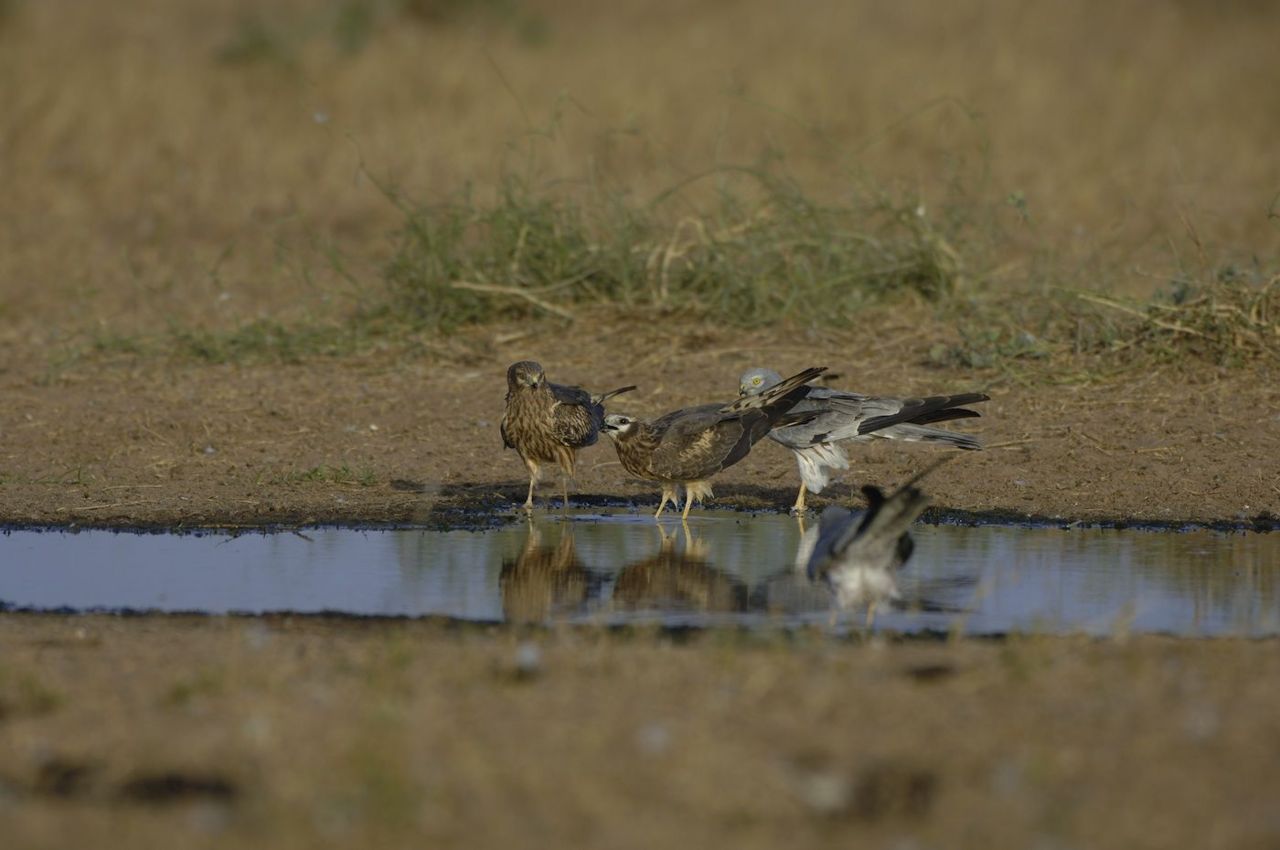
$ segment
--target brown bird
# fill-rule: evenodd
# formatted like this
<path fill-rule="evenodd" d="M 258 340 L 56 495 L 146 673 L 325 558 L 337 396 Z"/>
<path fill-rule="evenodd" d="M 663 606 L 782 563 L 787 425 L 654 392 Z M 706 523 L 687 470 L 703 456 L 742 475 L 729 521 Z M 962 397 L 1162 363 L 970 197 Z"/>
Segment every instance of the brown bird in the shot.
<path fill-rule="evenodd" d="M 655 518 L 660 516 L 668 501 L 679 508 L 679 488 L 683 486 L 685 494 L 682 518 L 687 518 L 691 505 L 714 495 L 708 478 L 744 458 L 753 445 L 776 427 L 807 421 L 814 413 L 790 414 L 790 409 L 805 397 L 805 384 L 825 371 L 825 367 L 808 369 L 782 381 L 758 395 L 741 397 L 728 405 L 710 404 L 676 410 L 648 423 L 623 415 L 606 415 L 603 429 L 614 442 L 622 466 L 633 476 L 662 483 L 662 496 Z"/>
<path fill-rule="evenodd" d="M 556 463 L 563 473 L 563 506 L 568 507 L 568 481 L 574 472 L 577 450 L 595 444 L 606 417 L 602 402 L 616 395 L 636 389 L 632 385 L 594 396 L 579 387 L 561 385 L 549 382 L 541 365 L 532 361 L 518 361 L 508 368 L 506 406 L 499 426 L 506 448 L 515 448 L 529 471 L 530 483 L 524 510 L 533 509 L 533 494 L 542 464 Z"/>

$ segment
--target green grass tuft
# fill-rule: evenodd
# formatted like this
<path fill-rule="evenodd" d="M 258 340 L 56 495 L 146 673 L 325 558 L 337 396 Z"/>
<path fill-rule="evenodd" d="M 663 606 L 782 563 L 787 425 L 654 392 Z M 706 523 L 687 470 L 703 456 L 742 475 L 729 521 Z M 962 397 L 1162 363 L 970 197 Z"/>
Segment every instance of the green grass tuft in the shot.
<path fill-rule="evenodd" d="M 177 353 L 212 363 L 259 361 L 295 363 L 317 356 L 339 356 L 352 353 L 359 348 L 365 338 L 365 326 L 355 322 L 341 325 L 300 323 L 288 325 L 272 320 L 260 319 L 228 331 L 213 331 L 176 327 L 171 329 L 171 341 Z"/>
<path fill-rule="evenodd" d="M 788 321 L 825 325 L 844 324 L 865 305 L 902 297 L 933 302 L 951 295 L 966 282 L 968 261 L 955 246 L 964 238 L 964 221 L 934 218 L 914 197 L 893 198 L 883 193 L 852 194 L 841 203 L 820 203 L 806 196 L 794 183 L 761 170 L 733 171 L 741 190 L 721 189 L 705 210 L 686 211 L 689 202 L 678 188 L 646 204 L 624 195 L 568 196 L 536 193 L 520 180 L 507 179 L 496 201 L 483 205 L 467 194 L 441 204 L 413 204 L 387 189 L 406 217 L 395 255 L 384 271 L 389 297 L 385 308 L 423 328 L 444 331 L 492 319 L 544 315 L 572 316 L 575 304 L 591 304 L 681 313 L 745 327 Z"/>
<path fill-rule="evenodd" d="M 322 464 L 303 470 L 290 472 L 280 477 L 277 483 L 300 483 L 305 482 L 344 485 L 372 486 L 378 483 L 378 475 L 371 467 L 365 466 L 354 469 L 346 464 L 335 466 Z"/>

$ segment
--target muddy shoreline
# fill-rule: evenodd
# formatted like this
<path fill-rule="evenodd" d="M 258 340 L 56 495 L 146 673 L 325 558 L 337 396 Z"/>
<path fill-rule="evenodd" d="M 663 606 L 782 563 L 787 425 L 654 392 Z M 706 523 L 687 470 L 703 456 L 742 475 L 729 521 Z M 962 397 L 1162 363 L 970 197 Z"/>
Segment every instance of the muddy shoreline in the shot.
<path fill-rule="evenodd" d="M 366 519 L 359 517 L 302 515 L 255 518 L 254 522 L 208 521 L 198 524 L 177 520 L 46 523 L 0 522 L 0 535 L 18 531 L 51 532 L 106 531 L 141 534 L 284 533 L 314 529 L 337 529 L 383 531 L 424 529 L 437 531 L 454 530 L 482 531 L 521 521 L 525 515 L 506 504 L 497 506 L 464 499 L 450 499 L 435 503 L 428 519 Z M 1264 514 L 1241 520 L 1172 519 L 1162 520 L 1121 517 L 1068 517 L 994 510 L 986 511 L 929 508 L 918 522 L 927 525 L 1005 526 L 1031 528 L 1142 530 L 1172 532 L 1204 530 L 1226 533 L 1233 532 L 1269 533 L 1280 530 L 1280 517 Z M 580 494 L 571 498 L 572 507 L 630 511 L 643 515 L 654 507 L 612 497 Z M 787 513 L 783 508 L 746 506 L 731 498 L 716 503 L 719 509 L 738 511 L 746 515 Z M 764 496 L 776 504 L 790 493 L 778 489 Z M 540 509 L 553 518 L 558 508 Z"/>
<path fill-rule="evenodd" d="M 507 363 L 531 356 L 542 361 L 552 379 L 591 387 L 639 384 L 617 410 L 641 416 L 731 396 L 744 364 L 771 363 L 785 371 L 819 363 L 830 364 L 834 387 L 901 396 L 982 389 L 992 396 L 979 418 L 956 426 L 982 438 L 987 450 L 962 454 L 924 481 L 936 511 L 956 520 L 1273 529 L 1280 512 L 1280 385 L 1269 370 L 1150 369 L 1077 384 L 1015 383 L 998 373 L 932 368 L 913 350 L 850 357 L 851 342 L 838 338 L 816 341 L 811 356 L 780 345 L 775 335 L 672 326 L 671 339 L 708 350 L 673 363 L 619 362 L 616 351 L 645 351 L 649 332 L 625 323 L 600 328 L 565 352 L 554 325 L 537 325 L 509 343 L 505 327 L 478 329 L 459 339 L 451 356 L 410 357 L 394 352 L 290 364 L 212 364 L 147 357 L 90 359 L 49 379 L 39 350 L 19 350 L 0 378 L 0 523 L 12 526 L 74 525 L 112 528 L 267 527 L 321 524 L 457 524 L 470 515 L 506 514 L 521 502 L 527 480 L 516 454 L 503 450 L 498 433 Z M 791 505 L 798 482 L 794 460 L 783 448 L 765 440 L 744 460 L 715 478 L 716 507 L 778 511 Z M 935 447 L 880 440 L 850 447 L 851 470 L 812 503 L 819 510 L 827 499 L 857 506 L 861 483 L 893 487 L 940 457 Z M 656 488 L 624 476 L 611 446 L 605 440 L 581 453 L 572 497 L 578 505 L 656 505 Z M 556 482 L 545 479 L 537 494 L 539 511 L 559 502 Z"/>

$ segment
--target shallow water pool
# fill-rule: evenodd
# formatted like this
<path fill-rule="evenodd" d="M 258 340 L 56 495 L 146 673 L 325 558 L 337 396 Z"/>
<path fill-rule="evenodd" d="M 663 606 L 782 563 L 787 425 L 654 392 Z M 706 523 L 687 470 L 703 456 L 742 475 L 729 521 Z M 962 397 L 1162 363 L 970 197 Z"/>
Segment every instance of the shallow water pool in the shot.
<path fill-rule="evenodd" d="M 452 531 L 313 528 L 301 532 L 160 534 L 107 531 L 9 531 L 0 538 L 0 602 L 10 609 L 229 613 L 334 612 L 362 615 L 436 615 L 478 621 L 618 623 L 639 621 L 673 625 L 814 625 L 912 632 L 962 632 L 968 634 L 1162 632 L 1187 636 L 1280 634 L 1280 533 L 1071 529 L 989 525 L 916 525 L 916 554 L 896 578 L 896 596 L 841 611 L 824 585 L 810 582 L 795 565 L 803 527 L 789 515 L 702 511 L 684 529 L 677 520 L 657 524 L 648 514 L 619 511 L 544 515 L 485 531 Z"/>

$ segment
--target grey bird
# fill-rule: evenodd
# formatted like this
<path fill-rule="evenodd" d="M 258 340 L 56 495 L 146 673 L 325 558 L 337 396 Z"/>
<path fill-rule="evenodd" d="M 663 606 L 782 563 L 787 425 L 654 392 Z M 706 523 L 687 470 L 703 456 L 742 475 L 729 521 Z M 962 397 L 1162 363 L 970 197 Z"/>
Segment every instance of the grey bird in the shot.
<path fill-rule="evenodd" d="M 713 496 L 709 478 L 744 458 L 754 444 L 776 427 L 802 422 L 814 416 L 810 411 L 799 415 L 788 412 L 805 397 L 806 383 L 825 371 L 825 367 L 807 369 L 786 379 L 781 379 L 766 391 L 749 396 L 744 396 L 729 404 L 710 404 L 676 410 L 648 423 L 625 415 L 610 415 L 605 418 L 604 432 L 612 439 L 624 469 L 634 476 L 662 483 L 662 495 L 655 518 L 660 517 L 668 501 L 678 508 L 680 487 L 684 488 L 685 498 L 682 518 L 687 519 L 691 504 Z"/>
<path fill-rule="evenodd" d="M 929 500 L 915 484 L 939 464 L 934 464 L 887 497 L 874 485 L 866 485 L 861 489 L 869 504 L 865 510 L 856 513 L 836 505 L 829 506 L 822 514 L 817 528 L 807 531 L 796 560 L 805 559 L 805 570 L 809 580 L 825 582 L 836 595 L 837 603 L 843 608 L 867 605 L 869 625 L 878 603 L 899 598 L 895 575 L 909 559 L 914 549 L 914 543 L 909 533 L 910 527 L 927 506 Z M 803 553 L 807 544 L 813 547 L 806 557 Z"/>
<path fill-rule="evenodd" d="M 605 419 L 604 402 L 611 397 L 637 389 L 633 386 L 622 387 L 603 394 L 593 395 L 578 387 L 561 385 L 549 382 L 541 365 L 533 361 L 519 361 L 508 367 L 506 404 L 500 424 L 500 431 L 505 447 L 516 449 L 530 474 L 528 495 L 523 507 L 527 511 L 532 511 L 534 490 L 542 464 L 556 463 L 562 471 L 564 507 L 568 508 L 568 479 L 573 475 L 577 450 L 595 444 Z"/>
<path fill-rule="evenodd" d="M 928 426 L 933 423 L 981 416 L 964 406 L 989 400 L 986 394 L 974 393 L 903 399 L 871 396 L 821 387 L 809 387 L 803 400 L 792 409 L 797 413 L 813 413 L 813 417 L 805 423 L 776 428 L 768 434 L 770 438 L 793 451 L 799 468 L 801 483 L 792 513 L 804 512 L 806 492 L 820 493 L 829 481 L 832 470 L 849 468 L 849 460 L 838 442 L 878 438 L 939 443 L 958 449 L 981 450 L 981 443 L 973 436 Z M 753 368 L 742 375 L 739 388 L 741 398 L 759 396 L 781 380 L 780 374 L 767 369 Z"/>

